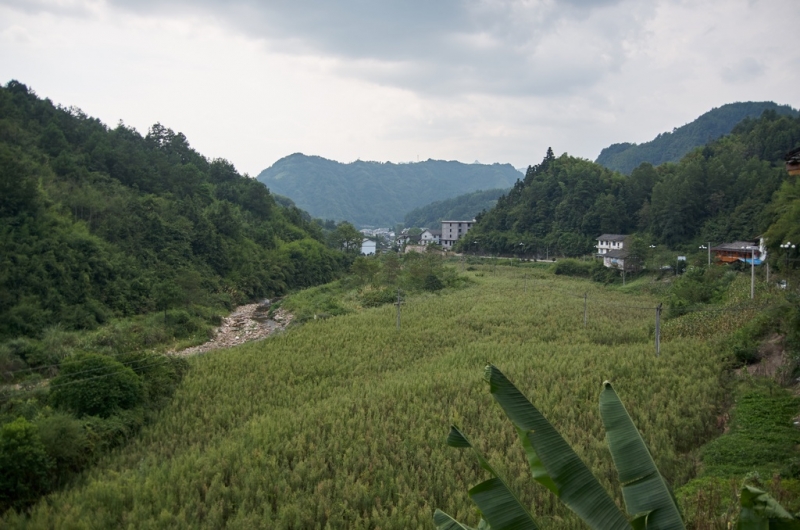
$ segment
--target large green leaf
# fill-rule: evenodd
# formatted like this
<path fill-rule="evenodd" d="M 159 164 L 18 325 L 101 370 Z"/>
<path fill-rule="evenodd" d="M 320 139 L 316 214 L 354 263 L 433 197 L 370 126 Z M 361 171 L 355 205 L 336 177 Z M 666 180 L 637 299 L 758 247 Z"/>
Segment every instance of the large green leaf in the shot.
<path fill-rule="evenodd" d="M 627 411 L 609 382 L 605 382 L 600 398 L 600 411 L 612 457 L 618 472 L 626 507 L 629 514 L 644 517 L 647 530 L 685 529 L 679 510 L 666 483 L 657 468 L 640 434 L 634 425 Z"/>
<path fill-rule="evenodd" d="M 517 428 L 527 455 L 534 479 L 546 486 L 593 529 L 602 530 L 631 529 L 630 523 L 587 467 L 563 438 L 547 420 L 509 380 L 493 364 L 485 367 L 485 378 L 490 385 L 491 393 Z"/>
<path fill-rule="evenodd" d="M 764 491 L 746 484 L 742 489 L 740 496 L 741 509 L 737 523 L 737 530 L 793 530 L 800 529 L 800 521 L 787 512 L 776 500 Z"/>
<path fill-rule="evenodd" d="M 436 508 L 433 518 L 437 529 L 438 530 L 473 530 L 472 528 L 457 521 L 449 515 Z"/>
<path fill-rule="evenodd" d="M 472 448 L 481 466 L 493 475 L 494 477 L 477 485 L 468 491 L 470 497 L 476 504 L 492 529 L 497 530 L 537 530 L 537 526 L 530 514 L 482 455 L 455 426 L 452 426 L 447 439 L 447 444 L 453 447 L 466 448 Z"/>

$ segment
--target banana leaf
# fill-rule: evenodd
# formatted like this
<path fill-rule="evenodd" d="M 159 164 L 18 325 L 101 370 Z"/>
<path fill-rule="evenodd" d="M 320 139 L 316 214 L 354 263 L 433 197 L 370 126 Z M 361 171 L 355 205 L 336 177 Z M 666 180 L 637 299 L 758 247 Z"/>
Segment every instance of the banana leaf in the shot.
<path fill-rule="evenodd" d="M 534 479 L 552 491 L 592 529 L 602 530 L 632 529 L 631 525 L 612 499 L 584 463 L 551 424 L 509 380 L 494 365 L 486 365 L 484 377 L 490 385 L 490 391 L 517 429 L 526 452 Z"/>
<path fill-rule="evenodd" d="M 628 513 L 635 516 L 635 526 L 641 526 L 642 520 L 646 530 L 685 529 L 684 525 L 676 503 L 666 483 L 657 468 L 640 434 L 634 425 L 627 411 L 609 382 L 606 381 L 600 397 L 600 411 L 612 457 L 618 472 L 626 507 Z"/>
<path fill-rule="evenodd" d="M 800 521 L 783 508 L 774 498 L 764 491 L 749 485 L 744 485 L 740 495 L 740 501 L 741 509 L 737 523 L 736 530 L 800 530 Z"/>
<path fill-rule="evenodd" d="M 474 530 L 474 529 L 459 522 L 446 513 L 438 509 L 436 509 L 433 517 L 437 530 Z"/>
<path fill-rule="evenodd" d="M 476 503 L 483 517 L 494 530 L 537 530 L 538 528 L 530 514 L 482 455 L 455 426 L 451 426 L 451 430 L 446 443 L 452 447 L 471 448 L 477 457 L 479 464 L 486 470 L 491 473 L 493 477 L 471 488 L 468 493 L 471 499 Z"/>

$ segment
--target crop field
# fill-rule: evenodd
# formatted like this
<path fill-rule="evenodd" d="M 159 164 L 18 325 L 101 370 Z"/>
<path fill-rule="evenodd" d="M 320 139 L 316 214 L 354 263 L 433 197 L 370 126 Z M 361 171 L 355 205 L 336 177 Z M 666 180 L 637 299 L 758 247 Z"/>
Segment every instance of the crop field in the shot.
<path fill-rule="evenodd" d="M 662 340 L 660 357 L 656 357 L 653 336 L 655 298 L 532 270 L 499 267 L 465 272 L 475 281 L 464 289 L 408 297 L 402 307 L 402 330 L 396 330 L 396 309 L 392 304 L 324 320 L 313 320 L 270 339 L 193 358 L 191 370 L 168 407 L 135 440 L 106 458 L 60 493 L 51 495 L 34 507 L 29 518 L 9 514 L 0 526 L 35 528 L 379 528 L 384 529 L 433 528 L 432 513 L 438 507 L 472 526 L 479 520 L 466 490 L 487 477 L 470 454 L 444 444 L 451 422 L 463 430 L 501 472 L 545 528 L 583 528 L 582 524 L 541 486 L 534 485 L 514 428 L 491 398 L 481 375 L 488 360 L 502 370 L 561 432 L 621 503 L 616 476 L 605 442 L 597 405 L 602 381 L 611 379 L 667 480 L 676 488 L 696 473 L 696 447 L 716 434 L 724 381 L 723 357 L 705 340 L 690 332 Z M 584 328 L 584 292 L 587 300 L 587 322 Z"/>

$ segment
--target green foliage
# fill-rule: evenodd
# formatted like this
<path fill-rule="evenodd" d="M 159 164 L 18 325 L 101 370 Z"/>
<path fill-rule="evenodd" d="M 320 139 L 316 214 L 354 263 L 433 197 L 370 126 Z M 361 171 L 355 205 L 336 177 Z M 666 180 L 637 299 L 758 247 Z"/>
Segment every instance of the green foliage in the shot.
<path fill-rule="evenodd" d="M 99 416 L 106 419 L 119 410 L 131 409 L 140 405 L 144 398 L 141 378 L 128 366 L 109 357 L 96 354 L 79 354 L 69 358 L 69 362 L 62 365 L 59 375 L 52 380 L 50 399 L 54 406 L 74 413 L 80 416 Z"/>
<path fill-rule="evenodd" d="M 485 191 L 481 190 L 452 198 L 434 202 L 407 212 L 404 219 L 404 226 L 423 227 L 435 229 L 441 229 L 441 221 L 453 219 L 473 219 L 483 211 L 490 210 L 496 203 L 498 198 L 508 192 L 508 188 L 502 189 L 498 188 Z"/>
<path fill-rule="evenodd" d="M 720 302 L 728 287 L 737 275 L 724 267 L 713 266 L 709 268 L 703 267 L 692 267 L 678 277 L 673 283 L 670 291 L 668 317 L 677 317 L 699 305 Z"/>
<path fill-rule="evenodd" d="M 68 414 L 57 413 L 37 419 L 36 424 L 41 440 L 46 452 L 54 463 L 57 482 L 61 482 L 72 473 L 82 470 L 90 460 L 92 455 L 92 449 L 87 432 L 82 421 Z"/>
<path fill-rule="evenodd" d="M 55 107 L 49 100 L 43 100 L 14 80 L 0 90 L 0 130 L 15 132 L 0 137 L 0 341 L 20 337 L 41 338 L 44 328 L 59 324 L 62 330 L 94 330 L 117 318 L 193 305 L 216 306 L 236 304 L 253 298 L 280 295 L 291 289 L 332 281 L 347 263 L 341 252 L 326 247 L 322 229 L 294 206 L 278 206 L 266 187 L 238 173 L 228 161 L 207 159 L 191 148 L 185 136 L 157 123 L 144 136 L 121 124 L 112 129 L 74 108 Z M 47 352 L 29 364 L 52 364 L 55 359 Z M 192 331 L 175 327 L 181 338 Z"/>
<path fill-rule="evenodd" d="M 642 438 L 610 384 L 606 381 L 600 397 L 600 410 L 610 450 L 621 481 L 623 494 L 631 523 L 625 517 L 608 494 L 570 446 L 539 411 L 496 367 L 487 364 L 484 377 L 490 385 L 492 395 L 515 426 L 528 459 L 533 478 L 553 493 L 582 519 L 589 527 L 598 529 L 627 528 L 684 528 L 681 515 L 668 487 L 655 465 Z M 478 505 L 483 517 L 496 530 L 538 527 L 518 499 L 483 457 L 476 451 L 481 466 L 496 477 L 470 489 L 470 496 Z M 473 447 L 460 432 L 453 426 L 447 444 L 454 447 Z M 450 522 L 444 521 L 447 528 Z"/>
<path fill-rule="evenodd" d="M 396 289 L 387 287 L 376 289 L 366 289 L 360 294 L 359 299 L 364 307 L 377 307 L 381 305 L 397 302 L 397 294 Z"/>
<path fill-rule="evenodd" d="M 526 253 L 540 258 L 547 255 L 573 257 L 592 252 L 598 235 L 604 233 L 641 234 L 641 260 L 646 261 L 650 244 L 665 244 L 671 247 L 696 245 L 696 241 L 718 242 L 751 239 L 766 231 L 773 257 L 782 242 L 800 239 L 796 229 L 799 217 L 795 179 L 786 176 L 781 155 L 800 144 L 800 116 L 783 116 L 768 112 L 757 120 L 745 121 L 729 135 L 713 141 L 704 148 L 682 154 L 679 160 L 655 168 L 648 163 L 637 166 L 627 178 L 598 164 L 564 155 L 557 158 L 548 156 L 539 164 L 529 168 L 523 181 L 518 181 L 507 194 L 499 198 L 495 208 L 478 216 L 478 222 L 457 248 L 463 251 L 482 251 L 516 256 L 521 243 Z M 781 190 L 772 205 L 773 194 Z"/>
<path fill-rule="evenodd" d="M 0 426 L 0 512 L 12 507 L 24 507 L 48 489 L 50 485 L 49 473 L 54 464 L 48 455 L 40 437 L 37 428 L 23 417 L 19 417 L 15 421 Z"/>
<path fill-rule="evenodd" d="M 500 267 L 491 272 L 477 263 L 484 276 L 463 272 L 472 280 L 465 288 L 446 290 L 440 295 L 404 294 L 401 332 L 396 331 L 396 308 L 389 305 L 309 322 L 267 340 L 189 359 L 191 369 L 169 402 L 146 428 L 67 486 L 33 507 L 29 515 L 7 513 L 0 521 L 3 528 L 120 527 L 162 526 L 268 528 L 427 528 L 435 505 L 474 528 L 479 522 L 467 488 L 488 478 L 479 466 L 441 443 L 441 426 L 452 422 L 470 427 L 477 435 L 472 439 L 529 509 L 534 506 L 541 529 L 578 530 L 583 524 L 547 491 L 535 485 L 516 431 L 501 414 L 492 414 L 491 399 L 474 375 L 489 359 L 514 374 L 520 391 L 535 401 L 620 507 L 623 501 L 602 429 L 596 397 L 600 373 L 613 377 L 663 476 L 678 486 L 697 474 L 693 449 L 717 434 L 717 417 L 725 395 L 725 356 L 706 340 L 694 337 L 666 339 L 656 359 L 650 334 L 654 311 L 634 309 L 628 306 L 656 307 L 657 299 L 646 292 L 629 294 L 588 281 L 550 275 L 544 269 Z M 589 292 L 589 326 L 583 327 L 583 300 L 563 294 Z M 345 296 L 357 287 L 351 285 L 339 293 L 340 305 L 353 302 Z M 608 345 L 622 330 L 626 334 L 624 343 Z M 92 432 L 101 432 L 100 418 L 91 418 Z"/>
<path fill-rule="evenodd" d="M 402 164 L 358 161 L 345 164 L 315 156 L 308 156 L 296 153 L 279 160 L 259 174 L 257 179 L 276 193 L 290 197 L 295 203 L 315 217 L 340 221 L 347 220 L 358 226 L 393 226 L 411 210 L 433 202 L 488 188 L 509 188 L 519 177 L 519 172 L 509 164 L 499 165 L 465 164 L 453 161 L 428 160 L 423 162 Z"/>
<path fill-rule="evenodd" d="M 792 422 L 800 406 L 800 399 L 771 383 L 766 382 L 761 385 L 742 389 L 739 393 L 728 433 L 714 440 L 703 448 L 704 474 L 714 476 L 742 476 L 756 470 L 764 476 L 769 476 L 778 471 L 796 455 L 795 447 L 800 441 L 800 433 L 793 427 Z"/>
<path fill-rule="evenodd" d="M 690 123 L 658 135 L 654 140 L 639 145 L 630 143 L 614 144 L 602 150 L 596 162 L 610 169 L 629 174 L 644 162 L 657 166 L 666 162 L 677 162 L 688 153 L 697 148 L 730 133 L 743 120 L 757 118 L 766 111 L 794 117 L 798 115 L 797 111 L 786 105 L 778 105 L 772 102 L 736 102 L 713 109 Z"/>
<path fill-rule="evenodd" d="M 590 278 L 593 270 L 597 267 L 597 262 L 593 260 L 588 262 L 569 258 L 560 260 L 552 266 L 553 273 L 556 275 L 561 275 L 582 278 Z"/>

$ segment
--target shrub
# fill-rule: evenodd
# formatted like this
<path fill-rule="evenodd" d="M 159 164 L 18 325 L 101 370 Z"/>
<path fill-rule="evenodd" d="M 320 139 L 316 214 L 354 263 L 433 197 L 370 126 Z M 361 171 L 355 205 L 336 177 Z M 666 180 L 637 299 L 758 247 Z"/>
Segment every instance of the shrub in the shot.
<path fill-rule="evenodd" d="M 425 278 L 423 286 L 423 289 L 427 291 L 437 291 L 443 289 L 444 285 L 442 281 L 434 274 L 430 272 Z"/>
<path fill-rule="evenodd" d="M 381 289 L 372 289 L 363 291 L 359 297 L 359 299 L 364 307 L 377 307 L 381 305 L 392 303 L 396 301 L 396 290 L 391 288 L 383 288 Z"/>
<path fill-rule="evenodd" d="M 71 472 L 80 471 L 90 458 L 90 447 L 86 432 L 81 421 L 66 413 L 56 413 L 50 416 L 40 419 L 36 422 L 41 440 L 47 453 L 54 463 L 60 480 Z"/>
<path fill-rule="evenodd" d="M 129 367 L 142 379 L 143 393 L 143 401 L 148 407 L 159 408 L 173 393 L 177 385 L 183 377 L 188 369 L 188 363 L 185 358 L 142 352 L 133 352 L 119 356 L 118 360 Z"/>
<path fill-rule="evenodd" d="M 51 381 L 52 390 L 50 398 L 55 407 L 74 412 L 77 416 L 91 415 L 107 418 L 119 409 L 132 409 L 143 402 L 143 388 L 141 379 L 132 369 L 109 357 L 97 354 L 82 354 L 68 358 L 70 362 L 63 367 L 60 374 Z"/>
<path fill-rule="evenodd" d="M 561 275 L 586 278 L 590 277 L 592 270 L 592 266 L 594 262 L 585 262 L 574 259 L 568 258 L 557 262 L 553 267 L 553 273 L 556 275 Z"/>
<path fill-rule="evenodd" d="M 40 438 L 37 427 L 21 416 L 15 420 L 2 426 L 0 430 L 0 511 L 13 507 L 21 507 L 31 502 L 49 489 L 50 481 L 50 471 L 53 466 L 53 461 L 48 457 L 45 447 Z"/>

